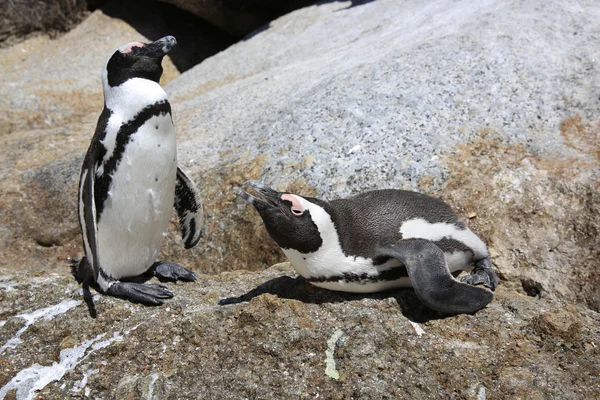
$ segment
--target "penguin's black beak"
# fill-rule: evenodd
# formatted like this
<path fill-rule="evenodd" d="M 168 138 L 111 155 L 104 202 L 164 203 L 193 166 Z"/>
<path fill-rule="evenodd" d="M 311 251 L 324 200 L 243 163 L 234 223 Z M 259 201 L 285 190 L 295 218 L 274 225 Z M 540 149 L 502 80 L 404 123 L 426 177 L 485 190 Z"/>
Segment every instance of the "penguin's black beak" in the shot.
<path fill-rule="evenodd" d="M 257 181 L 247 181 L 242 186 L 242 190 L 240 190 L 239 195 L 248 203 L 253 205 L 257 210 L 280 209 L 281 197 L 280 193 Z M 249 193 L 250 190 L 253 194 Z"/>
<path fill-rule="evenodd" d="M 147 44 L 140 48 L 140 55 L 143 55 L 151 57 L 160 58 L 164 57 L 177 43 L 175 37 L 169 35 L 157 40 L 153 43 Z"/>

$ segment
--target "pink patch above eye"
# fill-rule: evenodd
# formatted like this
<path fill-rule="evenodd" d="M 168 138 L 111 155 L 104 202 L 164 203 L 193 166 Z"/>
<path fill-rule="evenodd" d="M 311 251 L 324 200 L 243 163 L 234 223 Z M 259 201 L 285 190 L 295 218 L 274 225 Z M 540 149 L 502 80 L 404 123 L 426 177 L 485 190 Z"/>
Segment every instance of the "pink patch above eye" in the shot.
<path fill-rule="evenodd" d="M 284 194 L 281 196 L 282 200 L 290 201 L 292 203 L 292 207 L 301 211 L 304 211 L 304 208 L 296 196 L 288 194 Z"/>
<path fill-rule="evenodd" d="M 127 54 L 125 53 L 130 53 L 134 47 L 143 47 L 143 44 L 139 42 L 134 42 L 125 46 L 121 51 L 121 53 Z"/>

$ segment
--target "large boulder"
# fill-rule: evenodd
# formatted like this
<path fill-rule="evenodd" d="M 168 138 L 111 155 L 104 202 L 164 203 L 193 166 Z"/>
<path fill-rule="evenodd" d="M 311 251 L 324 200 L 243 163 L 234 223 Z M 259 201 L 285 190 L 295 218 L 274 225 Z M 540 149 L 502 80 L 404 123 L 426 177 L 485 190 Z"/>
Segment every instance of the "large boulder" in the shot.
<path fill-rule="evenodd" d="M 598 5 L 549 0 L 541 8 L 534 2 L 482 3 L 448 1 L 418 4 L 382 0 L 350 8 L 348 3 L 328 2 L 296 11 L 271 23 L 269 28 L 213 57 L 181 75 L 168 86 L 180 139 L 180 160 L 202 186 L 208 215 L 205 252 L 195 260 L 201 269 L 246 267 L 275 261 L 263 247 L 264 230 L 252 209 L 243 207 L 233 194 L 245 178 L 261 179 L 282 189 L 291 186 L 301 193 L 330 199 L 376 188 L 401 188 L 423 191 L 446 199 L 461 213 L 489 245 L 502 279 L 532 294 L 555 295 L 600 309 L 600 198 L 598 188 L 600 169 L 600 111 L 595 20 L 600 16 Z M 246 242 L 260 252 L 247 254 Z"/>
<path fill-rule="evenodd" d="M 287 263 L 259 272 L 234 272 L 217 275 L 200 275 L 195 283 L 171 285 L 177 296 L 161 308 L 144 307 L 113 298 L 97 296 L 94 301 L 98 317 L 92 320 L 75 282 L 62 274 L 41 274 L 34 276 L 0 269 L 0 398 L 27 398 L 62 399 L 71 397 L 114 399 L 266 399 L 317 398 L 334 399 L 529 398 L 593 399 L 600 396 L 598 384 L 600 349 L 598 345 L 600 315 L 584 307 L 574 307 L 546 299 L 538 300 L 500 286 L 495 301 L 475 315 L 446 316 L 424 309 L 411 289 L 375 295 L 350 295 L 318 289 L 300 279 L 292 279 L 293 269 Z"/>

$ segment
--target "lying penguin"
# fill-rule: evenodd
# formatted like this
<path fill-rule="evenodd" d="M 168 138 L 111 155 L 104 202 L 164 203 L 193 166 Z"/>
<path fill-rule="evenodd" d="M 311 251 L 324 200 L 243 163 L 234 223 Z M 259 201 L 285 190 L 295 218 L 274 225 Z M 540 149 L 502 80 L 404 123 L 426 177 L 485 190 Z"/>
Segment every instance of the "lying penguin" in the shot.
<path fill-rule="evenodd" d="M 299 275 L 314 285 L 326 289 L 349 292 L 368 293 L 403 287 L 413 287 L 418 297 L 427 307 L 446 313 L 472 313 L 486 306 L 493 298 L 493 294 L 479 285 L 495 290 L 499 281 L 492 269 L 488 251 L 482 240 L 465 226 L 446 203 L 423 194 L 400 190 L 380 190 L 363 193 L 350 198 L 325 201 L 289 193 L 280 193 L 258 182 L 248 181 L 244 185 L 240 195 L 258 211 L 269 234 L 282 249 Z M 462 282 L 455 280 L 452 275 L 472 268 L 472 273 L 462 278 Z"/>
<path fill-rule="evenodd" d="M 134 277 L 147 272 L 170 281 L 193 281 L 196 277 L 192 271 L 175 264 L 156 260 L 162 240 L 166 234 L 174 205 L 179 218 L 185 248 L 191 248 L 200 241 L 203 218 L 202 205 L 194 184 L 177 165 L 175 133 L 168 98 L 159 83 L 163 70 L 161 64 L 163 58 L 177 42 L 173 36 L 167 36 L 150 44 L 132 43 L 120 47 L 107 59 L 102 76 L 105 104 L 82 167 L 79 188 L 79 218 L 85 250 L 85 257 L 74 265 L 74 275 L 80 283 L 97 285 L 103 293 L 150 305 L 161 305 L 164 299 L 173 297 L 173 293 L 163 285 L 123 282 L 119 279 Z"/>

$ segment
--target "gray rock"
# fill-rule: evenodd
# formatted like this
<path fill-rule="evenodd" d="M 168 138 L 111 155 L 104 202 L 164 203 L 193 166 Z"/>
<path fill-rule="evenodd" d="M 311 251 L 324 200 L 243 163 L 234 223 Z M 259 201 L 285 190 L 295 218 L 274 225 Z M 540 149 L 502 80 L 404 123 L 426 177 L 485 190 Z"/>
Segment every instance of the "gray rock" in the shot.
<path fill-rule="evenodd" d="M 537 300 L 500 287 L 495 300 L 475 315 L 446 316 L 424 309 L 411 289 L 372 295 L 352 295 L 318 289 L 300 279 L 293 278 L 293 270 L 287 263 L 259 272 L 238 272 L 199 276 L 196 283 L 169 285 L 177 295 L 160 308 L 138 306 L 119 299 L 96 296 L 97 319 L 92 320 L 72 278 L 52 273 L 33 278 L 22 272 L 0 270 L 1 282 L 13 282 L 13 290 L 1 289 L 0 321 L 0 346 L 14 338 L 27 320 L 27 327 L 18 335 L 21 342 L 0 351 L 0 396 L 16 392 L 18 398 L 30 393 L 49 399 L 72 397 L 113 399 L 132 398 L 157 399 L 217 398 L 221 399 L 356 398 L 393 399 L 474 398 L 542 398 L 597 399 L 598 395 L 600 316 L 591 310 L 545 299 Z"/>
<path fill-rule="evenodd" d="M 599 143 L 600 81 L 596 58 L 599 9 L 595 2 L 547 1 L 543 7 L 534 2 L 472 4 L 466 0 L 416 4 L 382 0 L 350 8 L 348 3 L 328 2 L 296 11 L 271 23 L 269 28 L 194 67 L 168 85 L 180 138 L 180 159 L 204 189 L 208 219 L 208 259 L 229 268 L 240 260 L 234 249 L 241 243 L 228 240 L 227 234 L 247 228 L 235 220 L 252 211 L 235 202 L 233 193 L 241 183 L 240 175 L 261 179 L 283 189 L 300 181 L 301 194 L 314 194 L 329 199 L 375 188 L 402 188 L 427 192 L 449 201 L 492 248 L 493 260 L 503 278 L 519 286 L 539 286 L 539 293 L 582 302 L 599 311 L 600 275 L 600 197 L 596 186 L 600 175 Z M 198 257 L 200 268 L 211 268 Z"/>

